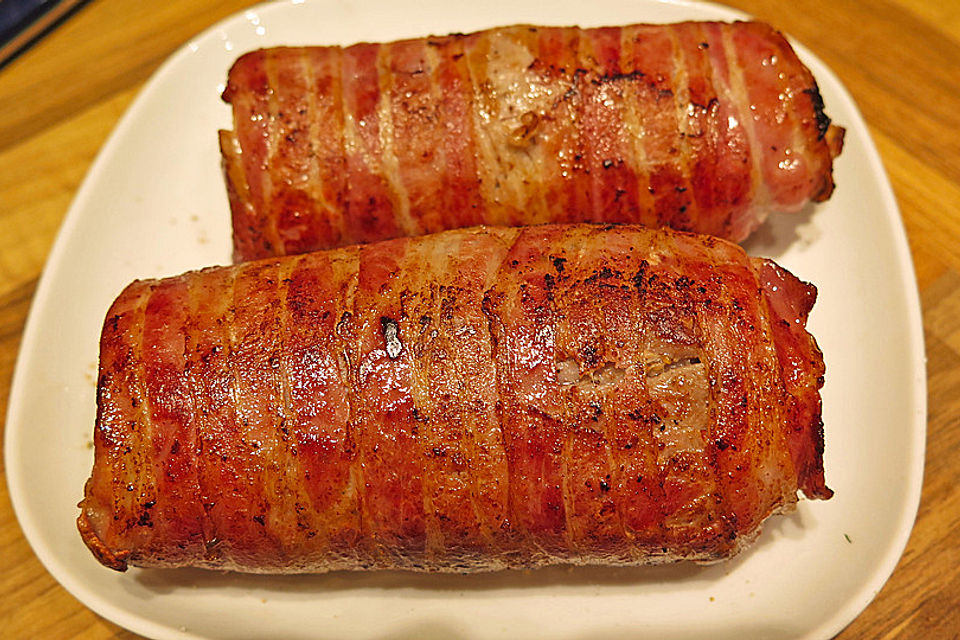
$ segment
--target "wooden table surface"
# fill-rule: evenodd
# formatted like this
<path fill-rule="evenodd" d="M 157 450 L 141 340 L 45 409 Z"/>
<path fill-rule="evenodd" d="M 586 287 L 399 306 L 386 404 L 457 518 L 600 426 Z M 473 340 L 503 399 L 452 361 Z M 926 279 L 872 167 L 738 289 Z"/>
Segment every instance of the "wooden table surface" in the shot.
<path fill-rule="evenodd" d="M 729 0 L 731 4 L 788 32 L 813 50 L 837 73 L 859 104 L 884 161 L 901 208 L 915 264 L 922 303 L 928 362 L 929 408 L 926 469 L 918 518 L 905 552 L 889 582 L 870 605 L 838 638 L 957 638 L 960 634 L 960 430 L 960 3 L 943 0 Z M 210 24 L 251 4 L 242 0 L 139 2 L 124 0 L 93 0 L 43 40 L 0 71 L 0 416 L 5 416 L 10 382 L 28 308 L 45 261 L 65 212 L 100 146 L 150 74 L 174 50 Z M 35 558 L 15 519 L 3 473 L 0 492 L 0 636 L 14 638 L 132 638 L 137 637 L 92 613 L 61 588 Z"/>

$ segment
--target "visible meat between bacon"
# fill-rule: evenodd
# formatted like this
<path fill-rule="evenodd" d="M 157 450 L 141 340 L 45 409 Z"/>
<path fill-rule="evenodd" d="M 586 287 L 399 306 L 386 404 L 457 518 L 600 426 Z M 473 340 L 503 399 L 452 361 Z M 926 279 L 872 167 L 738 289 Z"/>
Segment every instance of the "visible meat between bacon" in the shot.
<path fill-rule="evenodd" d="M 107 313 L 102 335 L 94 466 L 80 506 L 79 531 L 96 556 L 110 568 L 196 566 L 252 572 L 309 572 L 369 568 L 470 571 L 564 563 L 625 565 L 679 560 L 712 561 L 730 557 L 756 536 L 765 517 L 794 507 L 800 490 L 812 499 L 831 497 L 824 483 L 819 391 L 824 365 L 814 339 L 803 328 L 817 291 L 771 262 L 748 258 L 738 246 L 716 238 L 633 226 L 547 225 L 527 228 L 474 228 L 194 272 L 168 279 L 133 282 Z"/>
<path fill-rule="evenodd" d="M 515 26 L 472 33 L 345 47 L 274 48 L 246 53 L 231 68 L 223 98 L 233 106 L 234 130 L 219 132 L 223 163 L 232 212 L 235 260 L 241 261 L 479 225 L 517 225 L 566 222 L 635 223 L 694 231 L 741 241 L 773 211 L 797 211 L 809 202 L 826 200 L 833 190 L 832 161 L 842 148 L 843 129 L 829 123 L 815 80 L 783 36 L 762 22 L 687 22 L 668 25 L 638 25 L 593 29 Z"/>

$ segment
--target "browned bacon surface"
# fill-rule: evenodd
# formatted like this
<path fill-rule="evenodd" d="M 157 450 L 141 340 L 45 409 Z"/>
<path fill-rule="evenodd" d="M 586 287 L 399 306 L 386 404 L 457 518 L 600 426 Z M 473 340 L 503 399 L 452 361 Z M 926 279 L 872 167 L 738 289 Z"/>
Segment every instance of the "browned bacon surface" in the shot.
<path fill-rule="evenodd" d="M 822 467 L 823 436 L 820 419 L 821 353 L 804 327 L 816 290 L 769 261 L 748 258 L 738 246 L 715 238 L 632 226 L 549 225 L 525 228 L 476 228 L 198 271 L 169 279 L 135 282 L 120 295 L 106 317 L 101 342 L 95 463 L 78 519 L 83 538 L 101 561 L 112 568 L 191 565 L 257 572 L 303 572 L 366 568 L 466 571 L 565 563 L 639 564 L 683 559 L 709 561 L 731 556 L 756 535 L 765 517 L 792 507 L 800 490 L 810 498 L 829 498 Z"/>
<path fill-rule="evenodd" d="M 811 201 L 827 200 L 833 189 L 832 160 L 841 150 L 843 129 L 830 125 L 814 79 L 782 36 L 764 23 L 688 23 L 590 29 L 518 26 L 461 35 L 342 47 L 278 48 L 249 52 L 233 64 L 223 96 L 233 106 L 234 130 L 220 132 L 224 168 L 232 211 L 236 260 L 248 260 L 483 224 L 512 225 L 557 222 L 607 222 L 663 225 L 741 241 L 774 210 L 795 211 Z"/>

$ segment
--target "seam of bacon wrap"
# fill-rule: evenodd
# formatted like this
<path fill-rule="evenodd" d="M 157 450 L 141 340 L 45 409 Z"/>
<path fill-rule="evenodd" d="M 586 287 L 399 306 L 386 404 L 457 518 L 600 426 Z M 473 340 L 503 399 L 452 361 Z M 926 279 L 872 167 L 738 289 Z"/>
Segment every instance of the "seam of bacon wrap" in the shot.
<path fill-rule="evenodd" d="M 831 497 L 824 483 L 819 389 L 823 382 L 823 357 L 804 326 L 817 291 L 770 261 L 748 258 L 740 247 L 717 238 L 631 226 L 548 225 L 524 228 L 474 228 L 192 272 L 173 278 L 134 282 L 117 298 L 106 316 L 101 341 L 94 465 L 80 507 L 79 532 L 96 557 L 110 568 L 195 566 L 251 572 L 310 572 L 370 568 L 470 572 L 562 563 L 625 565 L 687 560 L 710 562 L 730 557 L 756 536 L 765 517 L 794 508 L 800 490 L 810 498 Z"/>
<path fill-rule="evenodd" d="M 473 33 L 340 47 L 272 48 L 245 53 L 231 67 L 222 98 L 233 106 L 233 130 L 219 131 L 222 161 L 232 214 L 235 261 L 248 260 L 478 225 L 521 225 L 568 222 L 638 223 L 700 232 L 740 242 L 774 211 L 794 212 L 833 193 L 832 160 L 841 152 L 844 130 L 829 121 L 815 80 L 782 35 L 762 22 L 686 22 L 675 24 L 594 28 L 511 26 Z"/>

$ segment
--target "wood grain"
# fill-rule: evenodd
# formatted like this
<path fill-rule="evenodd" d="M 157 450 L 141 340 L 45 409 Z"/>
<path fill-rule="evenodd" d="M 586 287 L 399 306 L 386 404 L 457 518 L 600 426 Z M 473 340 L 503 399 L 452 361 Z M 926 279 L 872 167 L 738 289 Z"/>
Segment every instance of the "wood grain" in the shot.
<path fill-rule="evenodd" d="M 775 25 L 807 46 L 838 74 L 860 106 L 886 166 L 904 218 L 920 286 L 928 356 L 929 414 L 926 467 L 920 511 L 906 550 L 889 583 L 839 638 L 955 638 L 960 636 L 960 552 L 957 533 L 960 529 L 960 282 L 960 76 L 960 3 L 937 0 L 802 0 L 733 0 L 729 3 Z M 139 3 L 122 0 L 97 0 L 86 5 L 58 29 L 0 71 L 0 416 L 5 416 L 10 380 L 28 308 L 42 267 L 69 203 L 102 143 L 146 79 L 171 52 L 212 23 L 252 4 L 240 1 Z M 0 484 L 0 556 L 5 570 L 0 575 L 0 636 L 15 638 L 136 638 L 83 607 L 55 582 L 32 553 L 14 518 L 4 477 Z"/>

